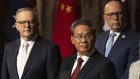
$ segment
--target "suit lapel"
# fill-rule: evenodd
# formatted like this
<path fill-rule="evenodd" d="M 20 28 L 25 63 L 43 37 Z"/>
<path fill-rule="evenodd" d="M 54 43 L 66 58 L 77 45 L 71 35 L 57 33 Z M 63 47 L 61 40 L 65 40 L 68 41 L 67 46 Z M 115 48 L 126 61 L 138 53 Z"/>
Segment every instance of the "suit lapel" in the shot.
<path fill-rule="evenodd" d="M 79 79 L 84 78 L 85 74 L 87 74 L 90 70 L 91 72 L 91 67 L 94 68 L 94 66 L 95 66 L 97 62 L 96 61 L 97 58 L 95 57 L 99 57 L 97 55 L 99 54 L 97 52 L 96 49 L 90 57 L 89 60 L 88 60 L 80 71 L 77 77 L 77 79 Z"/>
<path fill-rule="evenodd" d="M 127 35 L 127 33 L 126 32 L 122 32 L 117 39 L 112 48 L 110 51 L 110 52 L 107 58 L 109 58 L 113 55 L 114 51 L 117 51 L 116 47 L 117 49 L 119 45 L 122 45 L 120 43 L 125 40 L 125 39 Z"/>
<path fill-rule="evenodd" d="M 75 61 L 77 56 L 77 54 L 75 54 L 73 55 L 62 62 L 61 70 L 60 71 L 59 75 L 59 79 L 70 79 L 71 75 L 71 72 Z"/>
<path fill-rule="evenodd" d="M 9 63 L 12 63 L 10 64 L 12 69 L 12 70 L 16 75 L 18 79 L 17 65 L 17 55 L 19 50 L 20 44 L 20 40 L 18 39 L 13 45 L 11 48 L 12 50 L 9 51 L 13 53 L 10 54 L 13 54 L 9 57 L 11 57 Z"/>
<path fill-rule="evenodd" d="M 106 45 L 106 43 L 109 37 L 109 33 L 111 32 L 107 31 L 103 36 L 105 38 L 101 38 L 106 40 L 104 40 L 103 39 L 101 45 L 102 43 L 101 47 L 102 46 L 101 48 L 103 48 L 101 52 L 99 52 L 103 54 L 101 55 L 105 55 Z"/>
<path fill-rule="evenodd" d="M 23 72 L 22 77 L 23 78 L 26 74 L 28 70 L 30 67 L 30 66 L 36 57 L 36 55 L 37 57 L 41 48 L 42 43 L 41 43 L 40 39 L 42 38 L 38 37 L 37 38 L 32 48 L 28 59 Z"/>
<path fill-rule="evenodd" d="M 69 74 L 68 75 L 69 78 L 68 79 L 70 79 L 73 66 L 75 62 L 77 55 L 78 54 L 74 54 L 74 55 L 70 61 L 68 62 L 72 62 L 67 66 L 69 66 L 68 69 Z M 64 78 L 66 79 L 68 78 Z M 66 76 L 67 76 L 67 75 L 66 74 Z"/>

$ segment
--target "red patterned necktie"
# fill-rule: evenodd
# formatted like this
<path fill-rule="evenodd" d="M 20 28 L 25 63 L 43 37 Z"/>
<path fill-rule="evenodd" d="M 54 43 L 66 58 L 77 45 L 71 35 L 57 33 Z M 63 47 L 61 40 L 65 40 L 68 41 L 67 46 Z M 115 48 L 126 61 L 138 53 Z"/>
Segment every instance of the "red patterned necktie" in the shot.
<path fill-rule="evenodd" d="M 77 65 L 71 76 L 71 79 L 76 79 L 77 76 L 79 71 L 80 71 L 81 66 L 83 61 L 83 59 L 81 57 L 79 58 L 78 59 Z"/>

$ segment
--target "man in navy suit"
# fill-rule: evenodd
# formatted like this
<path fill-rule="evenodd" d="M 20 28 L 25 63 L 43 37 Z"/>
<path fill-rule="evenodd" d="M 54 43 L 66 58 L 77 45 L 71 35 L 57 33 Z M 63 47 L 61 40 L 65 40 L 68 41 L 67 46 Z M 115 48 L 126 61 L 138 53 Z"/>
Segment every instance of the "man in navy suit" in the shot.
<path fill-rule="evenodd" d="M 63 60 L 59 74 L 59 79 L 116 79 L 116 73 L 115 68 L 111 61 L 103 56 L 104 55 L 99 54 L 97 50 L 94 47 L 96 36 L 95 32 L 96 34 L 95 28 L 90 20 L 80 19 L 78 19 L 72 24 L 71 29 L 71 40 L 77 51 L 77 53 L 76 53 L 71 56 L 70 56 Z M 79 58 L 81 62 L 77 62 L 79 61 Z"/>
<path fill-rule="evenodd" d="M 59 49 L 57 45 L 39 36 L 38 31 L 38 27 L 39 23 L 38 22 L 38 18 L 36 12 L 31 8 L 29 8 L 25 7 L 27 8 L 22 8 L 17 11 L 16 16 L 16 21 L 15 23 L 17 31 L 20 33 L 20 39 L 13 41 L 5 46 L 4 53 L 3 63 L 2 70 L 2 79 L 57 79 L 58 77 L 59 69 L 61 61 L 61 58 Z"/>
<path fill-rule="evenodd" d="M 130 65 L 130 64 L 138 59 L 138 46 L 139 42 L 138 33 L 136 33 L 132 31 L 127 29 L 126 16 L 124 5 L 119 1 L 114 0 L 109 2 L 105 5 L 104 12 L 103 18 L 104 16 L 104 21 L 109 25 L 110 29 L 110 30 L 104 32 L 98 35 L 95 46 L 100 53 L 111 60 L 114 63 L 116 70 L 117 79 L 128 79 L 128 73 Z M 113 43 L 110 50 L 108 50 L 108 46 L 111 45 L 109 40 L 110 36 L 113 32 L 115 34 L 113 38 L 114 39 L 112 43 Z M 108 53 L 105 51 L 109 51 Z"/>

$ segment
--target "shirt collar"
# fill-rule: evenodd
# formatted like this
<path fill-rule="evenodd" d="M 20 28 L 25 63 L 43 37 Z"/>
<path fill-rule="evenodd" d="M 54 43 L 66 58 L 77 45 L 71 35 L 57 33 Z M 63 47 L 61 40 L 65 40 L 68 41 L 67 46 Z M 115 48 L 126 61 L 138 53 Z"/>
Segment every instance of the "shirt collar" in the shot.
<path fill-rule="evenodd" d="M 120 34 L 120 32 L 114 32 L 117 36 L 121 35 Z M 112 29 L 111 31 L 110 29 L 110 33 L 109 36 L 112 32 L 113 33 Z"/>
<path fill-rule="evenodd" d="M 20 46 L 23 46 L 24 43 L 27 42 L 29 45 L 34 44 L 35 41 L 37 37 L 37 35 L 35 35 L 30 41 L 26 41 L 22 39 L 23 38 L 20 38 L 21 42 Z"/>
<path fill-rule="evenodd" d="M 77 52 L 77 59 L 80 57 L 85 61 L 86 59 L 86 62 L 95 50 L 95 48 L 93 48 L 93 50 L 85 55 L 80 56 L 79 54 L 79 52 Z"/>

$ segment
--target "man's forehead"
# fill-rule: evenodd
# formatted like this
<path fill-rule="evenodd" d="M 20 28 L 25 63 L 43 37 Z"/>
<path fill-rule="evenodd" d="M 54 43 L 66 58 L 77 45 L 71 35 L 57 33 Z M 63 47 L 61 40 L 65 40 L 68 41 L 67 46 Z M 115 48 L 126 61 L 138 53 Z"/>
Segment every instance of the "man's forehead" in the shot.
<path fill-rule="evenodd" d="M 122 12 L 123 10 L 124 9 L 120 6 L 108 6 L 110 7 L 106 7 L 104 13 L 108 13 L 117 12 Z"/>

